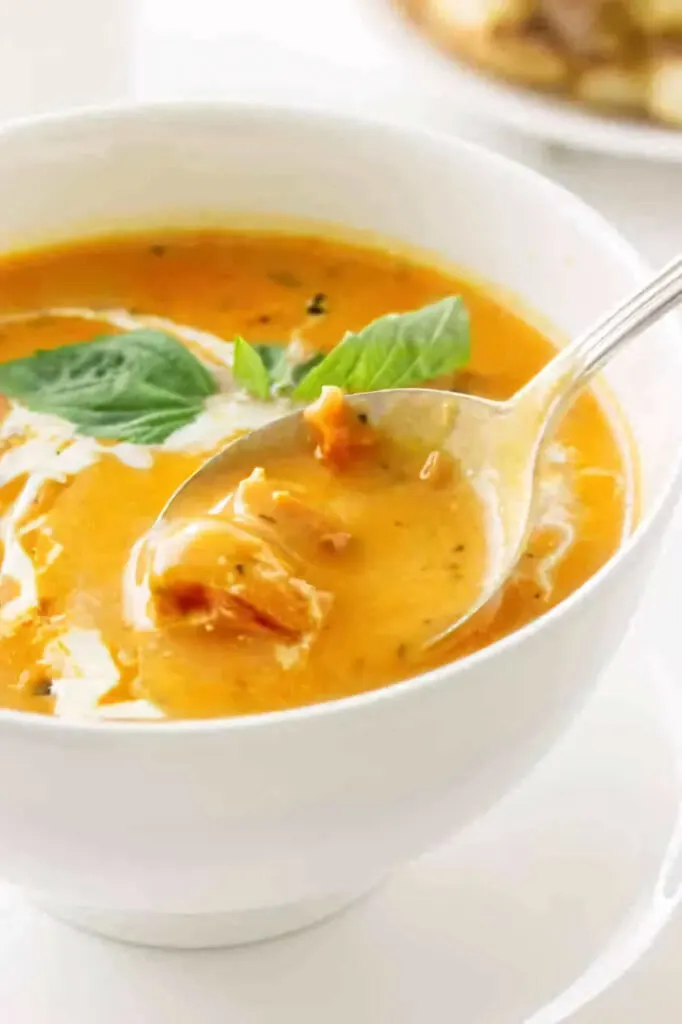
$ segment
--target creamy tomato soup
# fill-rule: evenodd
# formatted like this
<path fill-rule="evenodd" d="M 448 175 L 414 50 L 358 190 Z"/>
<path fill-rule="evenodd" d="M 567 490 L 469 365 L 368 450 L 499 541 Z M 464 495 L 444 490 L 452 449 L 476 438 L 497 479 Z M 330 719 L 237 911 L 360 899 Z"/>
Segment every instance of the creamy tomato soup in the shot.
<path fill-rule="evenodd" d="M 318 238 L 242 232 L 157 233 L 97 240 L 7 257 L 0 262 L 0 391 L 5 396 L 0 434 L 0 706 L 73 718 L 177 718 L 225 716 L 293 707 L 368 691 L 483 647 L 539 616 L 577 588 L 613 554 L 628 526 L 631 505 L 623 450 L 594 394 L 584 393 L 564 420 L 543 461 L 536 524 L 528 549 L 505 590 L 452 645 L 427 658 L 416 653 L 446 610 L 471 597 L 480 583 L 485 557 L 480 505 L 438 453 L 397 451 L 353 425 L 353 458 L 282 458 L 211 485 L 188 517 L 168 524 L 163 544 L 149 545 L 147 534 L 172 492 L 230 438 L 315 398 L 315 381 L 358 390 L 370 378 L 377 387 L 426 382 L 496 399 L 511 397 L 552 355 L 552 345 L 540 332 L 479 287 L 405 255 Z M 323 446 L 328 407 L 317 428 Z M 335 365 L 326 357 L 341 341 Z"/>

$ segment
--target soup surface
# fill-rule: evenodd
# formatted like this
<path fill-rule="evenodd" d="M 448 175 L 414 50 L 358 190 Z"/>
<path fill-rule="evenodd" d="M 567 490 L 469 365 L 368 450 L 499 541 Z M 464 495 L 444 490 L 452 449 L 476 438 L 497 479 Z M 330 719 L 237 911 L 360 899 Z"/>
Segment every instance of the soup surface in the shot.
<path fill-rule="evenodd" d="M 117 402 L 134 427 L 118 433 L 110 414 L 90 410 L 87 429 L 82 426 L 83 388 L 71 404 L 73 358 L 63 379 L 50 363 L 27 400 L 15 397 L 28 387 L 22 363 L 14 377 L 0 374 L 4 419 L 0 427 L 0 499 L 2 555 L 0 574 L 0 705 L 72 718 L 184 718 L 246 714 L 328 700 L 383 686 L 481 648 L 545 612 L 583 583 L 618 547 L 630 516 L 623 452 L 595 396 L 580 396 L 543 459 L 536 527 L 525 555 L 504 592 L 449 647 L 427 657 L 415 654 L 445 613 L 476 587 L 486 558 L 477 502 L 459 487 L 456 502 L 442 466 L 424 466 L 424 453 L 383 450 L 339 466 L 324 460 L 285 459 L 210 487 L 186 522 L 174 522 L 171 547 L 150 552 L 145 537 L 173 490 L 231 437 L 289 411 L 291 399 L 234 378 L 232 338 L 289 345 L 310 360 L 383 314 L 417 309 L 448 296 L 461 296 L 471 320 L 471 351 L 465 366 L 437 378 L 435 384 L 500 400 L 513 394 L 552 356 L 551 344 L 538 331 L 478 287 L 400 254 L 312 237 L 233 232 L 156 234 L 116 237 L 12 256 L 0 261 L 0 357 L 4 364 L 100 337 L 151 327 L 181 342 L 203 367 L 192 382 L 202 401 L 187 400 L 161 442 L 149 440 L 160 421 L 154 403 L 163 390 L 163 375 L 138 409 L 135 388 Z M 213 605 L 175 572 L 179 564 L 210 580 Z M 114 390 L 123 356 L 114 350 L 106 386 Z M 143 348 L 144 337 L 116 340 Z M 32 388 L 38 363 L 30 361 Z"/>

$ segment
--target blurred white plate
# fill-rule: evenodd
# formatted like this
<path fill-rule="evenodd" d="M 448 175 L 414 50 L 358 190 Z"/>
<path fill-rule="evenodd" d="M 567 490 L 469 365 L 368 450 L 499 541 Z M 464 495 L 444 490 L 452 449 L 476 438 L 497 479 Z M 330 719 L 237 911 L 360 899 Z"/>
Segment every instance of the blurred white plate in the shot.
<path fill-rule="evenodd" d="M 185 1024 L 192 1019 L 207 1024 L 429 1024 L 553 1024 L 570 1018 L 573 1024 L 640 1024 L 644 1020 L 676 1024 L 682 1004 L 682 979 L 677 968 L 657 976 L 656 995 L 665 1011 L 649 1016 L 650 995 L 630 992 L 618 1001 L 627 971 L 653 944 L 679 902 L 682 717 L 675 685 L 681 654 L 674 629 L 676 572 L 682 553 L 682 529 L 677 528 L 637 625 L 596 696 L 564 741 L 517 792 L 461 837 L 399 873 L 367 899 L 331 922 L 286 939 L 237 950 L 183 953 L 127 947 L 68 929 L 26 905 L 18 891 L 0 884 L 0 1020 L 20 1024 Z"/>
<path fill-rule="evenodd" d="M 437 49 L 393 7 L 391 0 L 364 0 L 367 6 L 367 15 L 393 52 L 394 58 L 412 79 L 444 98 L 455 103 L 468 114 L 477 114 L 522 133 L 570 148 L 665 162 L 682 162 L 682 131 L 632 121 L 611 119 L 581 109 L 563 100 L 506 84 L 469 67 Z"/>

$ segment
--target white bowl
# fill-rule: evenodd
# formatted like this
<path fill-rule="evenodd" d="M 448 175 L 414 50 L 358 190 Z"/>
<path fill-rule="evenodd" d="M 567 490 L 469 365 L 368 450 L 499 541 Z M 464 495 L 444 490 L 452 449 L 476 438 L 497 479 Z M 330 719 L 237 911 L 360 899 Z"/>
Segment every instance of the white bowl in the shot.
<path fill-rule="evenodd" d="M 682 453 L 682 360 L 677 326 L 668 321 L 619 359 L 608 375 L 628 415 L 642 461 L 642 524 L 611 562 L 568 601 L 528 627 L 471 658 L 392 688 L 323 705 L 239 719 L 163 724 L 72 724 L 7 710 L 0 713 L 0 871 L 61 917 L 120 938 L 165 945 L 194 946 L 246 941 L 282 933 L 330 913 L 491 806 L 539 760 L 583 704 L 629 625 L 678 490 Z M 522 167 L 467 144 L 406 129 L 318 113 L 236 105 L 183 105 L 82 113 L 16 124 L 0 131 L 0 250 L 131 225 L 186 224 L 229 219 L 233 213 L 321 219 L 370 230 L 437 253 L 527 301 L 563 335 L 575 333 L 643 276 L 644 268 L 632 250 L 602 219 L 570 195 Z"/>

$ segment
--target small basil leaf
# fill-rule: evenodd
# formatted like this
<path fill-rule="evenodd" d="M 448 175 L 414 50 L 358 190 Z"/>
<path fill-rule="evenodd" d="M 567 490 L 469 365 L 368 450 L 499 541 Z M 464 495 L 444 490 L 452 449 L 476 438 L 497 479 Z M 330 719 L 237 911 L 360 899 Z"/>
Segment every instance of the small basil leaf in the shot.
<path fill-rule="evenodd" d="M 249 344 L 243 338 L 238 336 L 234 342 L 233 374 L 236 382 L 251 394 L 260 399 L 265 400 L 270 397 L 270 373 L 263 357 L 256 347 Z"/>
<path fill-rule="evenodd" d="M 257 350 L 266 349 L 273 350 L 264 357 L 270 375 L 271 389 L 274 394 L 283 395 L 289 394 L 307 374 L 324 359 L 323 354 L 317 353 L 305 360 L 297 362 L 291 360 L 286 347 L 280 346 L 256 345 Z"/>
<path fill-rule="evenodd" d="M 234 368 L 235 378 L 252 394 L 259 398 L 267 398 L 273 395 L 288 395 L 309 371 L 323 360 L 324 356 L 318 352 L 308 359 L 298 362 L 292 361 L 288 347 L 283 344 L 257 343 L 249 345 L 240 338 L 235 340 L 235 361 Z M 244 353 L 244 346 L 250 349 L 258 359 L 267 376 L 267 390 L 257 390 L 248 384 L 243 372 L 237 370 L 237 353 L 240 352 L 244 363 L 249 362 L 249 366 L 255 366 L 255 361 L 251 353 Z M 258 377 L 252 376 L 256 383 L 263 382 L 258 369 Z"/>
<path fill-rule="evenodd" d="M 420 309 L 402 314 L 389 314 L 375 320 L 360 331 L 347 333 L 341 342 L 299 382 L 294 393 L 295 398 L 305 400 L 316 398 L 324 385 L 335 385 L 352 393 L 418 385 L 467 364 L 470 355 L 469 318 L 463 301 L 458 297 L 450 297 Z"/>
<path fill-rule="evenodd" d="M 161 331 L 137 330 L 35 353 L 26 358 L 0 364 L 0 393 L 17 400 L 31 410 L 60 416 L 72 422 L 79 432 L 87 435 L 139 443 L 160 443 L 175 430 L 191 422 L 202 410 L 205 399 L 217 390 L 216 382 L 206 367 L 177 339 Z"/>

